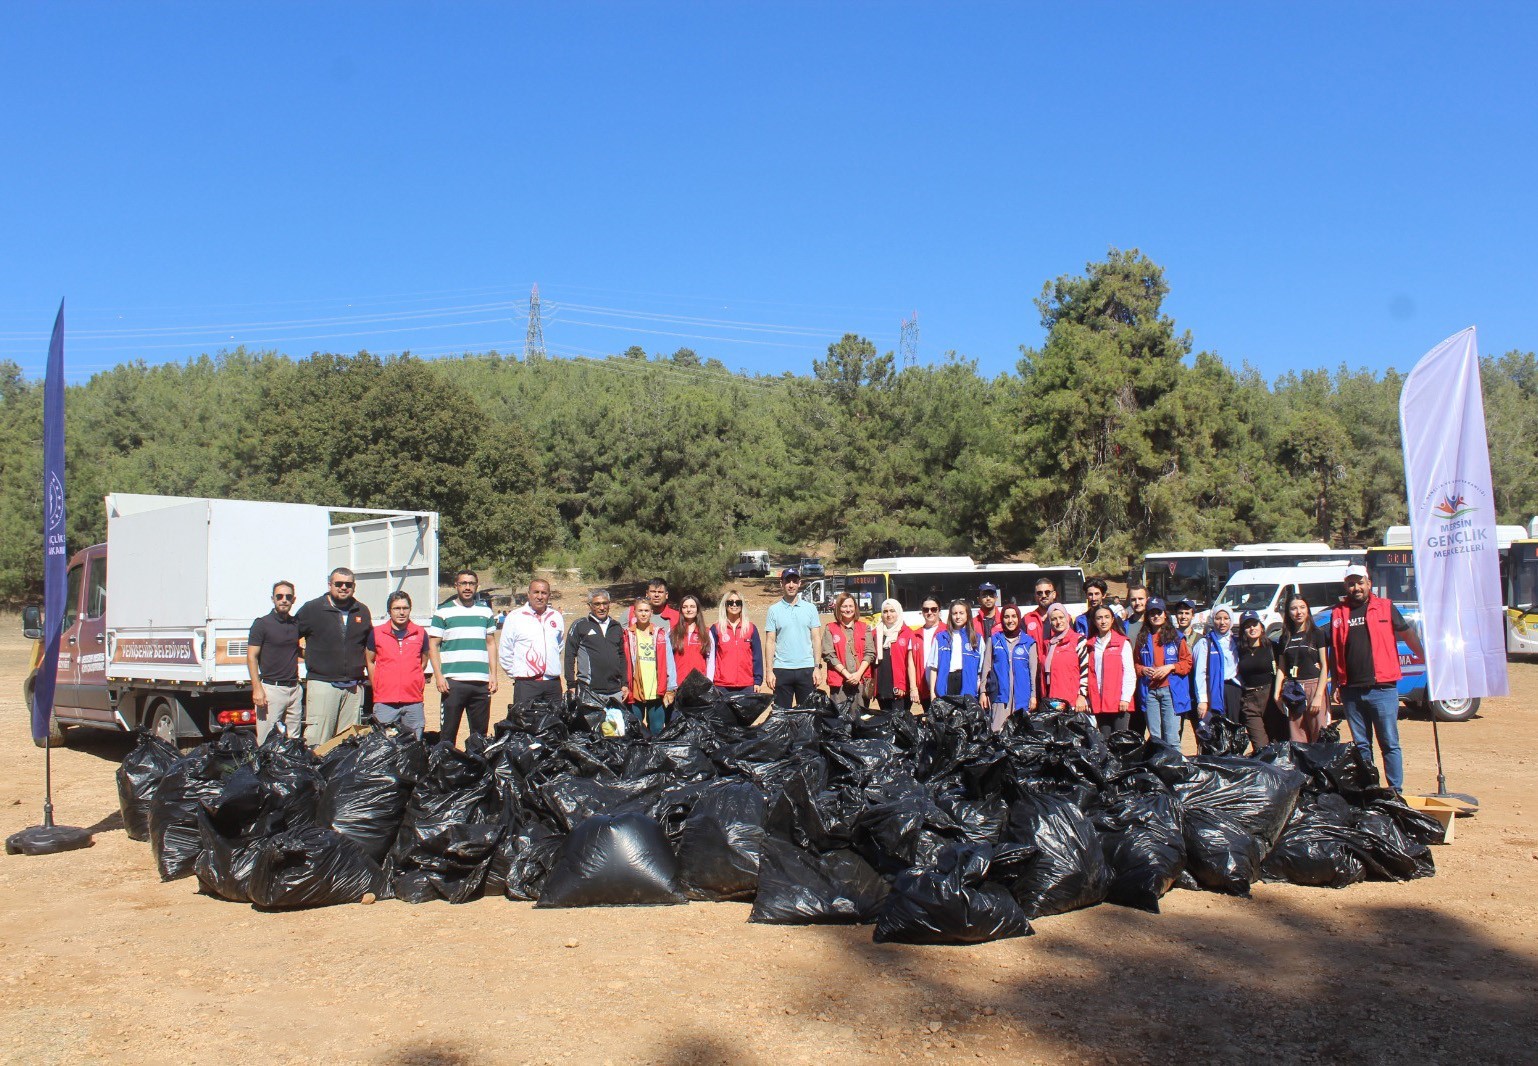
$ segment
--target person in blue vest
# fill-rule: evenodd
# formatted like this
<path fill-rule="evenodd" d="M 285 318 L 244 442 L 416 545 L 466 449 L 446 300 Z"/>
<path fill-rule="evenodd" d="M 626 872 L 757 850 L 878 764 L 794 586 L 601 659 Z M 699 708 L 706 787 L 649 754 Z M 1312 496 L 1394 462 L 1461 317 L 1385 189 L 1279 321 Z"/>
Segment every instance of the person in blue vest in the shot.
<path fill-rule="evenodd" d="M 991 727 L 994 732 L 1000 732 L 1011 713 L 1031 713 L 1036 709 L 1037 701 L 1032 679 L 1037 675 L 1038 663 L 1036 642 L 1021 628 L 1021 611 L 1017 604 L 1006 604 L 1000 611 L 1000 629 L 991 636 L 990 656 L 991 666 L 988 677 L 988 690 L 992 714 Z"/>
<path fill-rule="evenodd" d="M 1180 740 L 1180 715 L 1190 712 L 1190 688 L 1187 681 L 1193 667 L 1192 654 L 1186 641 L 1169 617 L 1162 599 L 1154 598 L 1149 601 L 1145 614 L 1145 620 L 1134 651 L 1140 701 L 1147 717 L 1147 726 L 1151 737 L 1178 747 Z"/>
<path fill-rule="evenodd" d="M 951 603 L 945 625 L 935 639 L 936 651 L 934 661 L 928 665 L 932 693 L 936 696 L 968 696 L 978 700 L 984 710 L 990 708 L 986 680 L 990 667 L 990 645 L 980 637 L 972 622 L 970 605 L 962 598 Z"/>
<path fill-rule="evenodd" d="M 1224 716 L 1236 725 L 1242 722 L 1240 708 L 1241 690 L 1237 678 L 1237 652 L 1230 611 L 1219 606 L 1211 614 L 1206 632 L 1196 641 L 1194 651 L 1193 685 L 1196 708 L 1195 729 L 1200 736 L 1209 732 L 1213 715 Z"/>
<path fill-rule="evenodd" d="M 1081 637 L 1088 639 L 1092 634 L 1092 616 L 1098 607 L 1108 602 L 1108 583 L 1101 578 L 1091 578 L 1085 582 L 1086 611 L 1075 619 L 1074 627 Z M 1118 618 L 1115 626 L 1117 633 L 1125 633 L 1120 621 Z"/>

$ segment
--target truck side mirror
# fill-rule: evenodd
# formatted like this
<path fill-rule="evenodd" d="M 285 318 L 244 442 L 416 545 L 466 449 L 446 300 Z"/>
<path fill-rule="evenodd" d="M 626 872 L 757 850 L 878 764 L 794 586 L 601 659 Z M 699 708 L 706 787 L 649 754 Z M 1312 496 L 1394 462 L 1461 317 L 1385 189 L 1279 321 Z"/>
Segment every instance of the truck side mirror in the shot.
<path fill-rule="evenodd" d="M 25 639 L 34 640 L 41 639 L 43 629 L 41 608 L 37 605 L 26 605 L 22 611 L 22 631 Z"/>

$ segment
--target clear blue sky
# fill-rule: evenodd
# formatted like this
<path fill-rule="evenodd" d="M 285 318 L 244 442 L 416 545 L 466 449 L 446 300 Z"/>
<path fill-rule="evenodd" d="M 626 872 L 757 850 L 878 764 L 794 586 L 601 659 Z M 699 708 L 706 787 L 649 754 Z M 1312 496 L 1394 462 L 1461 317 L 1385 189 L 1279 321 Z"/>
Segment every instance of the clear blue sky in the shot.
<path fill-rule="evenodd" d="M 0 18 L 0 355 L 39 375 L 55 305 L 67 296 L 71 379 L 127 359 L 178 360 L 238 343 L 290 352 L 521 350 L 529 285 L 538 281 L 547 307 L 545 341 L 556 355 L 689 346 L 739 369 L 801 372 L 845 330 L 895 348 L 900 318 L 918 310 L 923 361 L 953 349 L 1000 373 L 1043 336 L 1032 301 L 1045 282 L 1117 247 L 1138 247 L 1167 269 L 1170 311 L 1201 347 L 1274 376 L 1294 367 L 1407 367 L 1441 338 L 1476 323 L 1484 353 L 1536 347 L 1538 90 L 1532 68 L 1538 4 L 1057 4 L 158 4 L 11 2 Z"/>

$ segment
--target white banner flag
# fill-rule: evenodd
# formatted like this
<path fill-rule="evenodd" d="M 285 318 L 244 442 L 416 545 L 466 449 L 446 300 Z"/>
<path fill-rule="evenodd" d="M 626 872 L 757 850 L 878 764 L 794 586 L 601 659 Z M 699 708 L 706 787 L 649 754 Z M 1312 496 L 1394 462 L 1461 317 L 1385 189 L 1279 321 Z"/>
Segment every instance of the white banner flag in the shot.
<path fill-rule="evenodd" d="M 1496 522 L 1475 329 L 1471 326 L 1431 350 L 1416 365 L 1404 384 L 1400 404 L 1400 420 L 1417 585 L 1421 610 L 1430 700 L 1507 695 L 1508 686 Z"/>

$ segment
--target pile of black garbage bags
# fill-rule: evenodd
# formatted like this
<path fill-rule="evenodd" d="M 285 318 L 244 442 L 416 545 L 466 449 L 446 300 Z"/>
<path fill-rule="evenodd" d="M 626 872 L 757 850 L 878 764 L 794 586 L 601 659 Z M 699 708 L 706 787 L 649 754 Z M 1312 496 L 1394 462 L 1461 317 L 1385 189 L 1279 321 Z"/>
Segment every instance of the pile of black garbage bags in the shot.
<path fill-rule="evenodd" d="M 515 707 L 490 738 L 471 738 L 464 750 L 387 730 L 351 738 L 319 759 L 300 741 L 274 733 L 258 748 L 247 734 L 228 732 L 186 754 L 145 736 L 117 772 L 123 818 L 130 837 L 150 840 L 162 880 L 196 876 L 203 893 L 267 910 L 326 906 L 372 898 L 460 903 L 495 894 L 548 907 L 681 904 L 691 900 L 752 901 L 751 921 L 778 924 L 873 923 L 877 942 L 973 943 L 1031 934 L 1031 919 L 1106 902 L 1158 912 L 1160 898 L 1175 886 L 1247 896 L 1256 880 L 1339 887 L 1365 880 L 1404 880 L 1434 873 L 1429 844 L 1442 838 L 1439 824 L 1396 799 L 1352 745 L 1280 743 L 1245 758 L 1243 731 L 1217 730 L 1199 757 L 1125 733 L 1104 739 L 1088 719 L 1068 712 L 1016 716 L 998 736 L 974 701 L 939 699 L 922 719 L 904 713 L 851 718 L 829 705 L 769 713 L 767 696 L 725 696 L 696 673 L 680 688 L 676 715 L 661 735 L 604 736 L 602 706 L 538 701 Z"/>

